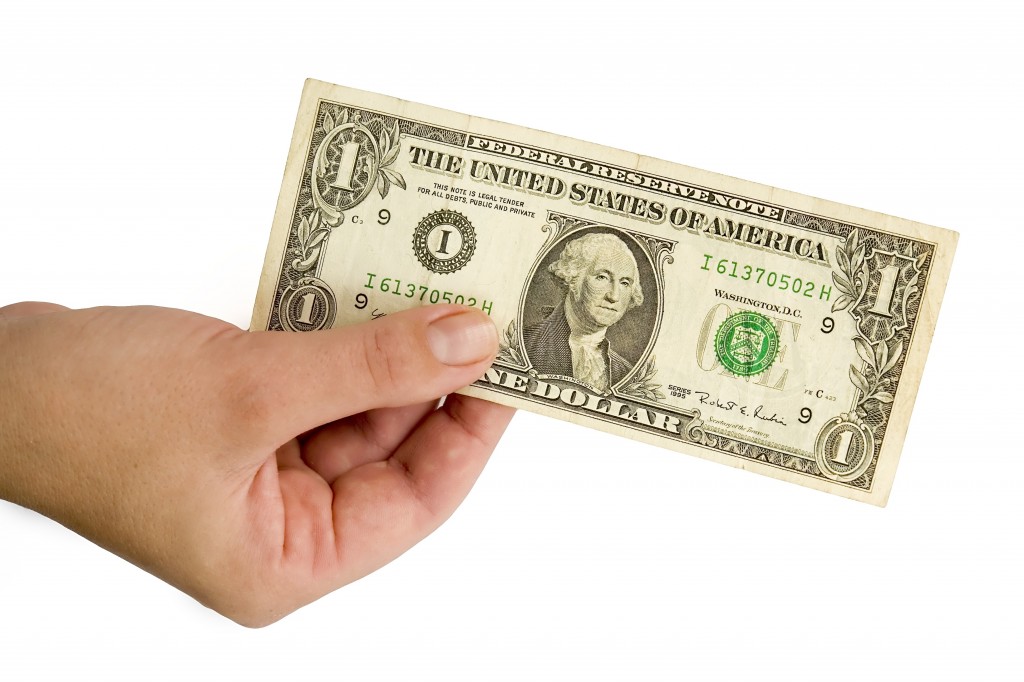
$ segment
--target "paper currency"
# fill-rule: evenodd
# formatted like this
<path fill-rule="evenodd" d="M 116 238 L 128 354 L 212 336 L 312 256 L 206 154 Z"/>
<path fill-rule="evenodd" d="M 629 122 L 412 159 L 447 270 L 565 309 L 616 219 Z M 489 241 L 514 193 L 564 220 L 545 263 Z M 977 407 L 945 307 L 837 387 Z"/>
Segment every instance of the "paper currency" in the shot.
<path fill-rule="evenodd" d="M 888 497 L 955 249 L 957 233 L 580 141 L 310 80 L 302 98 L 252 322 L 252 330 L 309 331 L 369 320 L 412 306 L 449 302 L 475 306 L 491 316 L 502 335 L 500 354 L 490 370 L 465 393 L 880 505 Z"/>

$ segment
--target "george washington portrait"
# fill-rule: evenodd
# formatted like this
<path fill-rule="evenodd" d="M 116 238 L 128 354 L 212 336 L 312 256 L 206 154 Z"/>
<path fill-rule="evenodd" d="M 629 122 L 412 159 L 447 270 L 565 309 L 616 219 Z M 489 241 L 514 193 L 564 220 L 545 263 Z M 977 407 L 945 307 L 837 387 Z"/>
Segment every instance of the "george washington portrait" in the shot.
<path fill-rule="evenodd" d="M 601 392 L 607 392 L 631 371 L 650 339 L 653 325 L 651 311 L 644 311 L 645 293 L 635 251 L 623 238 L 608 231 L 595 231 L 579 236 L 574 236 L 555 246 L 536 272 L 527 293 L 524 313 L 530 313 L 535 322 L 524 315 L 524 349 L 534 369 L 542 375 L 558 375 L 570 377 Z M 649 266 L 644 271 L 653 274 Z"/>

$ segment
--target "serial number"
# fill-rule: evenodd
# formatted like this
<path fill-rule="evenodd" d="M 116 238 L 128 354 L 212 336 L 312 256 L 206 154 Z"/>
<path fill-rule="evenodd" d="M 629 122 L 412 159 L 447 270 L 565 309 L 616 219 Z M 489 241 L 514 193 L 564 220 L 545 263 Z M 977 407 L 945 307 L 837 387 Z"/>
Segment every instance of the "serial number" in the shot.
<path fill-rule="evenodd" d="M 713 271 L 720 275 L 747 281 L 753 280 L 760 285 L 787 291 L 799 296 L 814 298 L 816 293 L 819 300 L 830 301 L 832 290 L 831 285 L 819 285 L 811 280 L 807 280 L 787 274 L 739 263 L 729 259 L 720 259 L 714 264 L 715 257 L 710 254 L 704 254 L 704 262 L 700 269 L 706 271 Z"/>
<path fill-rule="evenodd" d="M 377 273 L 367 273 L 368 280 L 364 287 L 365 288 L 434 304 L 443 302 L 479 308 L 490 316 L 492 310 L 493 302 L 453 292 L 434 289 L 426 285 L 404 282 L 399 279 L 387 277 L 378 279 Z"/>

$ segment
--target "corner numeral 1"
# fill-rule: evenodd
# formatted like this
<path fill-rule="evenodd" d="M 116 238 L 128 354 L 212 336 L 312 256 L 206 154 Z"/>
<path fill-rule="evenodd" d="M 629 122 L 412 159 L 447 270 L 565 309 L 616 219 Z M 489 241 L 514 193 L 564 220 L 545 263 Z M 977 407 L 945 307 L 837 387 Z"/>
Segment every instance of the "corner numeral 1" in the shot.
<path fill-rule="evenodd" d="M 892 317 L 891 308 L 895 292 L 896 280 L 900 270 L 892 263 L 879 270 L 881 278 L 873 307 L 868 312 L 887 317 Z"/>
<path fill-rule="evenodd" d="M 305 324 L 312 324 L 311 316 L 313 308 L 313 302 L 316 296 L 316 293 L 311 292 L 302 296 L 301 313 L 297 320 L 299 322 Z"/>
<path fill-rule="evenodd" d="M 360 146 L 358 142 L 348 142 L 341 145 L 341 156 L 338 162 L 339 166 L 335 180 L 331 184 L 332 187 L 348 191 L 353 191 L 354 189 L 351 185 Z"/>

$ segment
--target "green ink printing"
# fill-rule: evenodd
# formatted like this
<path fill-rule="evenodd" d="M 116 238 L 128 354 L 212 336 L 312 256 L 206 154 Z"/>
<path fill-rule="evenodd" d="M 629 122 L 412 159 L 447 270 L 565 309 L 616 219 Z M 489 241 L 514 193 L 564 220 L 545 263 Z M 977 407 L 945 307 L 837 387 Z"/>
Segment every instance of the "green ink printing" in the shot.
<path fill-rule="evenodd" d="M 751 311 L 742 311 L 730 315 L 720 326 L 715 337 L 715 350 L 717 358 L 727 370 L 738 376 L 752 376 L 762 373 L 772 365 L 779 349 L 779 337 L 776 329 L 769 318 L 759 313 Z"/>

